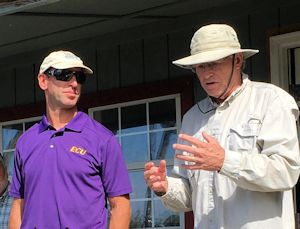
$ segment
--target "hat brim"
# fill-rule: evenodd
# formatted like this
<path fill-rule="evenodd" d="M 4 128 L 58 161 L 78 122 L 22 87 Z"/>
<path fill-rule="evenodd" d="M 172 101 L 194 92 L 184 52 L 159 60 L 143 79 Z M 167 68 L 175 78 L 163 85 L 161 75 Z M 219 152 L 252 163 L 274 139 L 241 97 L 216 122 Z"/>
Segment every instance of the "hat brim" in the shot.
<path fill-rule="evenodd" d="M 218 60 L 234 54 L 237 53 L 243 53 L 245 59 L 250 57 L 254 55 L 259 52 L 259 50 L 249 49 L 224 49 L 220 50 L 216 50 L 198 53 L 190 56 L 173 61 L 172 63 L 178 66 L 183 68 L 190 69 L 194 68 L 195 65 L 216 61 Z"/>

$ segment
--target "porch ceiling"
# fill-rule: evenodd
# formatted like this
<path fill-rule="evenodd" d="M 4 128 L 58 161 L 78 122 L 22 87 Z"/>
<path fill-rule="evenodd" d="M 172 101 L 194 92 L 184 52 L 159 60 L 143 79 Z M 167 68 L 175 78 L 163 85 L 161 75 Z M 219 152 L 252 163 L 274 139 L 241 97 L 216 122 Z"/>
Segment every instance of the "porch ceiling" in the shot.
<path fill-rule="evenodd" d="M 49 1 L 55 1 L 47 5 L 43 5 L 0 16 L 0 53 L 0 57 L 10 56 L 19 53 L 52 46 L 63 43 L 88 37 L 92 37 L 134 27 L 140 25 L 154 22 L 158 20 L 167 20 L 185 15 L 194 13 L 197 11 L 230 3 L 238 0 L 83 0 L 62 0 L 58 1 L 54 0 Z M 2 0 L 0 2 L 0 15 L 1 15 L 1 5 L 6 3 Z"/>

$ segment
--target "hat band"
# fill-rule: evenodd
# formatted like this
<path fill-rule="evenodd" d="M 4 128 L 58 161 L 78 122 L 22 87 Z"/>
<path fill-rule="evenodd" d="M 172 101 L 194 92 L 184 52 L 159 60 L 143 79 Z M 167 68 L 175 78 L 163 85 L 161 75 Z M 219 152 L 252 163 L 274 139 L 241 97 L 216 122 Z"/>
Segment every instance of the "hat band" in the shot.
<path fill-rule="evenodd" d="M 240 49 L 240 45 L 239 43 L 225 42 L 216 42 L 207 44 L 199 44 L 199 42 L 194 42 L 196 43 L 191 44 L 191 53 L 192 55 L 204 52 L 214 51 L 219 50 L 238 49 Z"/>

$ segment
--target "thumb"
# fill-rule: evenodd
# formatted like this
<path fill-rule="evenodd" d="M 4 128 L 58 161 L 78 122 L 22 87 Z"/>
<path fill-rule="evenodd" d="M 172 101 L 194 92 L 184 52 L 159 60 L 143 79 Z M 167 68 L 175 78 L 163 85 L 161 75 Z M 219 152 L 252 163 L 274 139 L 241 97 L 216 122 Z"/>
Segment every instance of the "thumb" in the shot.
<path fill-rule="evenodd" d="M 167 174 L 166 173 L 166 161 L 165 160 L 161 160 L 159 166 L 159 170 L 158 168 L 159 172 Z"/>
<path fill-rule="evenodd" d="M 215 142 L 217 140 L 215 138 L 209 135 L 205 132 L 202 132 L 202 135 L 204 139 L 205 139 L 207 143 L 211 142 Z"/>

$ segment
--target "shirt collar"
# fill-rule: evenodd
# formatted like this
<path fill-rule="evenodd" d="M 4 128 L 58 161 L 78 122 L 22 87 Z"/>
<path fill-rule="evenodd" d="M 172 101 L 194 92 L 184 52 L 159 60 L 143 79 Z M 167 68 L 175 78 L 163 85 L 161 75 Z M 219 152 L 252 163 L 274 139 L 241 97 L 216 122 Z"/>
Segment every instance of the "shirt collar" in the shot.
<path fill-rule="evenodd" d="M 81 132 L 87 119 L 86 118 L 87 115 L 84 112 L 78 111 L 74 118 L 63 128 L 63 132 L 64 130 L 68 130 L 76 132 Z M 50 124 L 47 119 L 46 114 L 44 114 L 39 124 L 39 133 L 40 133 L 47 130 L 56 130 Z"/>
<path fill-rule="evenodd" d="M 243 73 L 242 76 L 242 85 L 235 90 L 222 104 L 227 103 L 229 104 L 232 103 L 233 100 L 238 97 L 239 93 L 240 95 L 243 90 L 244 92 L 244 90 L 249 83 L 250 81 L 247 74 Z"/>
<path fill-rule="evenodd" d="M 225 106 L 230 104 L 246 87 L 249 83 L 250 81 L 247 74 L 243 73 L 242 76 L 242 81 L 243 81 L 242 85 L 235 90 L 226 100 L 219 104 L 214 101 L 213 99 L 208 96 L 206 100 L 205 101 L 207 102 L 201 102 L 197 104 L 198 106 L 198 107 L 202 113 L 207 113 L 211 111 L 216 109 L 216 108 Z"/>

